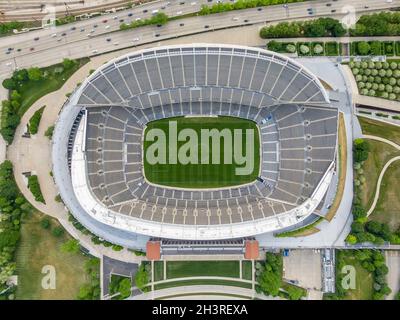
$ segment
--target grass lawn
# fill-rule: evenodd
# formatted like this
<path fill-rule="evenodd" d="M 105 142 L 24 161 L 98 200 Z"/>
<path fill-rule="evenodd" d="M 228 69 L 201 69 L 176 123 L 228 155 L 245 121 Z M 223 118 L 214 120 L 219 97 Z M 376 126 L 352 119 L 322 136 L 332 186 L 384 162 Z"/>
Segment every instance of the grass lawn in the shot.
<path fill-rule="evenodd" d="M 89 278 L 84 271 L 84 264 L 89 258 L 81 254 L 63 253 L 60 250 L 60 245 L 71 237 L 65 233 L 59 238 L 53 236 L 49 230 L 46 230 L 39 224 L 44 215 L 40 213 L 35 213 L 24 220 L 21 226 L 21 238 L 16 255 L 18 282 L 18 288 L 16 294 L 16 299 L 33 299 L 37 300 L 54 299 L 76 299 L 81 285 L 89 282 Z M 56 289 L 52 290 L 46 290 L 42 288 L 41 282 L 45 274 L 41 274 L 42 268 L 47 265 L 55 266 L 56 276 Z M 51 219 L 51 224 L 53 228 L 60 225 L 56 220 Z"/>
<path fill-rule="evenodd" d="M 239 265 L 240 261 L 167 261 L 166 269 L 167 279 L 186 277 L 205 276 L 217 276 L 226 277 L 239 278 L 240 273 L 239 269 Z"/>
<path fill-rule="evenodd" d="M 325 217 L 329 221 L 331 221 L 335 215 L 340 205 L 344 192 L 347 170 L 347 141 L 345 124 L 343 114 L 339 112 L 338 135 L 338 149 L 339 173 L 337 192 L 334 200 L 331 207 Z"/>
<path fill-rule="evenodd" d="M 349 289 L 345 298 L 345 300 L 371 300 L 373 292 L 373 275 L 363 268 L 359 262 L 352 256 L 352 252 L 351 250 L 344 254 L 344 260 L 347 265 L 353 265 L 356 271 L 356 289 Z"/>
<path fill-rule="evenodd" d="M 400 161 L 398 161 L 393 163 L 387 170 L 382 181 L 381 187 L 380 196 L 375 209 L 369 217 L 369 220 L 373 220 L 381 222 L 387 223 L 392 231 L 396 231 L 400 226 L 400 193 L 397 188 L 399 184 L 400 178 Z"/>
<path fill-rule="evenodd" d="M 251 289 L 252 287 L 251 283 L 246 283 L 237 281 L 219 280 L 210 279 L 210 280 L 203 279 L 200 279 L 196 280 L 188 280 L 172 282 L 162 283 L 154 286 L 154 290 L 158 290 L 167 288 L 183 286 L 198 285 L 216 285 L 231 286 L 244 288 Z"/>
<path fill-rule="evenodd" d="M 306 289 L 287 282 L 282 282 L 282 284 L 281 288 L 287 292 L 290 287 L 294 287 L 300 289 L 302 293 L 302 297 L 306 297 L 307 295 L 307 291 Z M 289 296 L 287 296 L 287 299 L 289 299 Z"/>
<path fill-rule="evenodd" d="M 164 154 L 166 159 L 166 164 L 150 164 L 147 156 L 145 156 L 144 171 L 146 178 L 152 183 L 169 186 L 184 188 L 211 188 L 224 187 L 249 183 L 255 181 L 259 173 L 260 157 L 259 151 L 260 147 L 258 127 L 255 123 L 251 121 L 233 117 L 179 117 L 175 118 L 163 119 L 151 122 L 146 126 L 145 133 L 146 138 L 150 129 L 162 129 L 165 133 L 167 145 L 165 150 L 154 151 L 156 155 Z M 224 164 L 228 154 L 224 152 L 225 139 L 216 139 L 220 142 L 220 147 L 217 151 L 220 156 L 219 164 L 212 164 L 210 155 L 209 160 L 210 164 L 197 164 L 193 163 L 181 164 L 178 156 L 178 164 L 173 164 L 169 163 L 168 140 L 169 142 L 169 125 L 170 121 L 177 121 L 178 133 L 183 129 L 193 129 L 197 134 L 198 144 L 198 148 L 192 148 L 199 154 L 195 158 L 199 163 L 201 160 L 201 137 L 200 133 L 202 129 L 215 129 L 219 130 L 228 129 L 232 135 L 233 141 L 233 129 L 242 129 L 242 155 L 246 152 L 246 132 L 244 129 L 254 129 L 254 142 L 249 151 L 254 158 L 254 164 L 251 173 L 246 175 L 237 175 L 234 169 L 246 166 L 243 164 L 236 164 L 233 154 L 233 150 L 229 150 L 232 154 L 232 163 L 228 164 Z M 144 141 L 144 151 L 146 155 L 150 145 L 154 146 L 156 142 L 150 141 Z M 187 146 L 188 139 L 177 143 L 178 153 L 182 146 Z M 216 144 L 211 143 L 213 139 L 209 139 L 208 146 L 211 153 Z M 191 153 L 189 150 L 186 155 Z"/>
<path fill-rule="evenodd" d="M 373 135 L 385 138 L 395 143 L 400 145 L 400 127 L 382 122 L 363 117 L 358 117 L 358 119 L 362 128 L 362 131 L 364 134 Z"/>
<path fill-rule="evenodd" d="M 400 152 L 393 147 L 383 142 L 372 140 L 368 140 L 370 147 L 370 152 L 368 158 L 364 163 L 363 168 L 363 174 L 367 181 L 362 185 L 361 199 L 363 207 L 368 210 L 372 204 L 375 193 L 376 188 L 376 184 L 380 173 L 385 163 L 395 156 L 400 155 Z M 396 163 L 393 163 L 392 167 L 396 167 Z M 393 186 L 397 185 L 395 183 Z M 400 202 L 399 205 L 400 208 Z"/>
<path fill-rule="evenodd" d="M 242 261 L 242 279 L 248 280 L 252 280 L 252 265 L 251 261 Z"/>
<path fill-rule="evenodd" d="M 42 69 L 49 74 L 45 79 L 37 81 L 28 81 L 18 88 L 18 91 L 21 95 L 21 105 L 18 112 L 21 117 L 29 108 L 33 103 L 42 97 L 48 94 L 61 88 L 64 83 L 81 67 L 89 61 L 89 58 L 83 58 L 78 60 L 79 63 L 68 69 L 60 73 L 55 73 L 55 69 L 63 65 L 59 64 L 44 68 Z"/>
<path fill-rule="evenodd" d="M 164 272 L 163 274 L 164 268 L 164 262 L 162 261 L 155 261 L 154 264 L 154 279 L 155 283 L 157 281 L 164 280 Z"/>
<path fill-rule="evenodd" d="M 316 221 L 310 224 L 295 230 L 275 234 L 274 236 L 277 237 L 302 237 L 314 234 L 320 231 L 321 230 L 316 227 L 323 219 L 322 217 L 319 217 Z"/>

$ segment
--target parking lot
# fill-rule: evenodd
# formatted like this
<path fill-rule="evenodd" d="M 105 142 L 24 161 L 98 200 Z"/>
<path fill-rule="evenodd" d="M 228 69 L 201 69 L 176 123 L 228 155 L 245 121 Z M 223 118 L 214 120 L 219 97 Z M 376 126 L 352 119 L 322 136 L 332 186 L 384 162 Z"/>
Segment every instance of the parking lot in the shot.
<path fill-rule="evenodd" d="M 306 250 L 290 250 L 288 256 L 283 256 L 284 273 L 283 275 L 284 279 L 294 281 L 295 284 L 307 289 L 316 290 L 321 290 L 322 286 L 321 265 L 321 253 L 316 251 L 312 249 Z"/>
<path fill-rule="evenodd" d="M 121 261 L 115 260 L 106 256 L 103 256 L 103 275 L 102 273 L 103 281 L 103 292 L 106 296 L 109 292 L 109 285 L 112 273 L 113 274 L 124 276 L 132 278 L 136 272 L 138 268 L 138 264 L 132 263 L 128 263 Z"/>

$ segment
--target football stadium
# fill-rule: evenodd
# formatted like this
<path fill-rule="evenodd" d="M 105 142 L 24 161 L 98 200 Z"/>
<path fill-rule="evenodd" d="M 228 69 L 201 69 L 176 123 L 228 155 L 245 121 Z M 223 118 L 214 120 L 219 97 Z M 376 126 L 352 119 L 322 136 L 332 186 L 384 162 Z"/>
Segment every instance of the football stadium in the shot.
<path fill-rule="evenodd" d="M 301 64 L 283 55 L 252 47 L 208 44 L 194 44 L 160 47 L 133 52 L 108 62 L 93 73 L 75 90 L 64 106 L 57 121 L 52 141 L 53 175 L 67 209 L 84 225 L 96 234 L 110 241 L 122 243 L 121 239 L 133 239 L 136 234 L 165 239 L 200 240 L 230 239 L 253 236 L 294 226 L 308 217 L 321 205 L 334 174 L 337 152 L 338 110 L 330 104 L 327 92 L 317 77 Z"/>

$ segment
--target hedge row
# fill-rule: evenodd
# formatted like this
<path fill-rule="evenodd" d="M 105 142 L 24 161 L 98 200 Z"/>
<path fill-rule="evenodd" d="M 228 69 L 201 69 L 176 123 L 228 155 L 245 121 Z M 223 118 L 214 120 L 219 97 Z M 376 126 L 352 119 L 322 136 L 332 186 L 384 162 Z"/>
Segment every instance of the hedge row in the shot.
<path fill-rule="evenodd" d="M 167 23 L 169 19 L 167 15 L 164 13 L 160 12 L 150 18 L 141 20 L 143 19 L 133 21 L 129 24 L 123 23 L 120 26 L 120 30 L 125 30 L 144 26 L 151 25 L 163 25 Z"/>
<path fill-rule="evenodd" d="M 30 134 L 34 135 L 35 134 L 39 131 L 38 130 L 39 125 L 44 109 L 47 106 L 43 106 L 43 107 L 37 110 L 30 119 L 29 121 L 29 125 L 28 126 Z"/>
<path fill-rule="evenodd" d="M 40 202 L 45 203 L 45 201 L 41 191 L 40 186 L 37 175 L 32 175 L 28 177 L 28 187 L 32 193 L 36 201 Z"/>
<path fill-rule="evenodd" d="M 202 15 L 206 15 L 218 13 L 226 12 L 234 10 L 239 10 L 258 7 L 282 4 L 295 3 L 308 1 L 306 0 L 238 0 L 235 2 L 217 3 L 210 6 L 206 5 L 202 5 L 199 14 Z"/>
<path fill-rule="evenodd" d="M 6 291 L 7 287 L 6 281 L 14 274 L 16 266 L 15 263 L 15 256 L 14 254 L 17 247 L 20 235 L 20 227 L 23 216 L 31 213 L 33 209 L 31 205 L 24 198 L 19 191 L 14 179 L 12 163 L 8 160 L 0 164 L 0 210 L 1 214 L 0 225 L 1 230 L 0 235 L 0 300 L 7 299 L 11 299 L 12 295 L 16 288 L 12 288 Z"/>
<path fill-rule="evenodd" d="M 263 27 L 260 31 L 260 37 L 265 39 L 272 38 L 285 38 L 308 37 L 340 37 L 345 35 L 346 31 L 343 27 L 340 21 L 332 18 L 319 18 L 315 20 L 306 21 L 284 22 L 279 23 L 275 25 Z"/>

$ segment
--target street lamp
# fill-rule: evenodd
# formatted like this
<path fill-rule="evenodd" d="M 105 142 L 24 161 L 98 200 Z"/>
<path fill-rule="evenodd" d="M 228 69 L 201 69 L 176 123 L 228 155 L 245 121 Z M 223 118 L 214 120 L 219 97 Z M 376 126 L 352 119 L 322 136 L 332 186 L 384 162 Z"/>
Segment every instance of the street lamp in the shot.
<path fill-rule="evenodd" d="M 288 4 L 284 4 L 283 6 L 286 10 L 286 16 L 289 17 L 289 8 Z"/>

